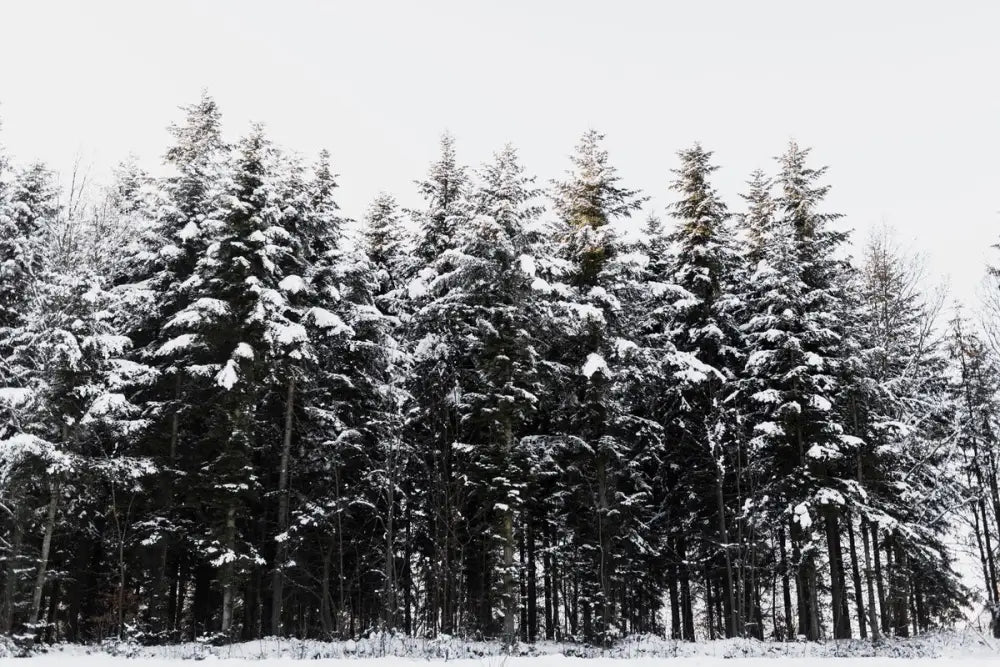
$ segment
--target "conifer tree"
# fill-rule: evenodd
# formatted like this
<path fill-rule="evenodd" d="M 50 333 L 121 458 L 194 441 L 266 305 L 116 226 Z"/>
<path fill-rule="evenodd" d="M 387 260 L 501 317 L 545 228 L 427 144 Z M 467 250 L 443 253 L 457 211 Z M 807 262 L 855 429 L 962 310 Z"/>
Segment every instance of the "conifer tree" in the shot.
<path fill-rule="evenodd" d="M 986 594 L 985 605 L 990 612 L 992 633 L 996 636 L 1000 633 L 1000 594 L 998 590 L 998 569 L 994 544 L 1000 512 L 997 454 L 997 392 L 996 381 L 998 365 L 996 357 L 959 311 L 950 324 L 950 351 L 956 369 L 949 386 L 954 406 L 953 433 L 961 454 L 961 471 L 966 497 L 970 498 L 965 512 L 971 517 L 972 536 Z M 906 624 L 905 608 L 899 608 L 892 625 L 897 631 Z M 940 585 L 941 577 L 934 577 L 934 584 Z"/>
<path fill-rule="evenodd" d="M 12 352 L 8 362 L 20 386 L 0 388 L 14 409 L 13 432 L 0 442 L 0 475 L 6 495 L 13 493 L 17 497 L 15 533 L 27 536 L 37 529 L 42 536 L 33 576 L 30 599 L 22 615 L 17 614 L 17 586 L 8 581 L 5 627 L 10 631 L 17 616 L 29 632 L 41 630 L 43 597 L 51 567 L 55 529 L 63 513 L 74 507 L 85 514 L 96 485 L 139 479 L 153 469 L 130 451 L 129 439 L 143 427 L 139 409 L 123 392 L 146 370 L 122 358 L 131 341 L 114 331 L 110 297 L 95 275 L 85 273 L 82 266 L 75 271 L 67 273 L 47 271 L 40 276 L 24 324 L 11 331 Z M 35 526 L 28 508 L 37 501 L 44 503 L 43 520 Z M 82 526 L 70 524 L 66 532 L 82 530 Z M 125 580 L 118 580 L 119 595 L 124 592 Z M 10 557 L 18 559 L 23 555 L 15 549 Z"/>
<path fill-rule="evenodd" d="M 677 373 L 679 414 L 669 428 L 679 463 L 685 466 L 691 496 L 702 500 L 713 499 L 714 515 L 703 529 L 708 542 L 713 536 L 721 548 L 724 571 L 721 581 L 726 637 L 736 636 L 740 631 L 726 504 L 726 470 L 734 467 L 735 425 L 733 411 L 723 405 L 738 370 L 741 341 L 735 318 L 738 302 L 733 290 L 738 261 L 727 226 L 728 211 L 708 181 L 716 167 L 711 164 L 712 153 L 697 145 L 679 153 L 681 165 L 671 186 L 681 198 L 671 207 L 677 226 L 669 238 L 674 246 L 672 277 L 678 293 L 673 303 L 673 329 L 671 342 L 676 350 L 691 357 L 689 373 Z"/>
<path fill-rule="evenodd" d="M 788 522 L 796 574 L 799 631 L 812 640 L 820 637 L 818 569 L 822 553 L 815 531 L 824 527 L 832 577 L 834 637 L 850 636 L 840 538 L 837 526 L 840 512 L 852 493 L 841 478 L 838 466 L 855 441 L 846 436 L 834 410 L 839 343 L 836 320 L 839 313 L 841 262 L 835 254 L 845 236 L 827 226 L 838 217 L 818 209 L 829 187 L 815 184 L 826 170 L 806 166 L 807 151 L 792 143 L 779 161 L 781 168 L 777 181 L 781 192 L 775 201 L 776 218 L 763 236 L 769 254 L 753 270 L 754 293 L 744 328 L 749 346 L 742 392 L 753 402 L 751 453 L 755 466 L 768 466 L 770 478 L 759 492 L 769 505 L 752 509 L 775 522 Z"/>
<path fill-rule="evenodd" d="M 386 314 L 400 315 L 404 312 L 406 279 L 409 261 L 409 245 L 404 226 L 403 214 L 394 197 L 386 193 L 380 193 L 370 205 L 364 220 L 364 247 L 376 276 L 377 284 L 376 303 Z"/>
<path fill-rule="evenodd" d="M 430 540 L 418 546 L 430 566 L 423 576 L 431 593 L 425 603 L 431 632 L 453 633 L 457 619 L 461 545 L 458 540 L 468 532 L 463 528 L 461 478 L 467 463 L 460 444 L 458 403 L 461 395 L 460 369 L 453 344 L 458 320 L 439 312 L 433 286 L 440 276 L 450 271 L 458 241 L 455 230 L 469 222 L 468 183 L 465 168 L 457 164 L 453 139 L 447 134 L 442 138 L 440 158 L 432 165 L 426 180 L 417 183 L 427 209 L 414 215 L 421 225 L 415 252 L 416 263 L 409 273 L 413 277 L 407 288 L 413 314 L 409 325 L 413 359 L 408 390 L 415 400 L 407 415 L 426 476 L 422 482 L 425 492 L 426 533 Z"/>
<path fill-rule="evenodd" d="M 623 404 L 619 401 L 613 365 L 620 349 L 624 355 L 630 347 L 619 326 L 620 302 L 615 293 L 619 283 L 621 265 L 614 260 L 618 247 L 613 224 L 637 211 L 644 200 L 636 191 L 621 187 L 618 175 L 601 143 L 604 136 L 592 130 L 585 133 L 572 160 L 574 168 L 567 181 L 554 184 L 553 200 L 560 224 L 557 233 L 563 245 L 561 256 L 565 266 L 561 285 L 556 285 L 556 293 L 562 296 L 564 312 L 557 353 L 553 360 L 563 368 L 559 382 L 564 396 L 555 428 L 564 435 L 564 444 L 559 456 L 567 490 L 566 522 L 573 553 L 565 559 L 579 568 L 579 610 L 582 616 L 582 637 L 607 643 L 619 632 L 618 580 L 623 543 L 628 534 L 622 502 L 628 491 L 626 463 L 627 437 L 623 430 L 628 422 Z M 570 630 L 577 633 L 576 612 Z"/>
<path fill-rule="evenodd" d="M 154 366 L 158 371 L 147 386 L 139 388 L 151 421 L 149 430 L 143 434 L 146 454 L 158 461 L 161 475 L 154 498 L 149 499 L 143 526 L 145 543 L 154 551 L 157 569 L 150 573 L 151 599 L 146 620 L 150 632 L 177 639 L 182 631 L 183 595 L 180 579 L 182 568 L 192 567 L 195 589 L 185 636 L 192 637 L 209 629 L 212 567 L 195 557 L 194 535 L 199 513 L 197 494 L 183 491 L 181 482 L 200 469 L 202 463 L 197 440 L 207 423 L 206 392 L 211 385 L 198 323 L 204 318 L 223 314 L 225 303 L 199 299 L 200 280 L 196 267 L 218 230 L 217 219 L 229 148 L 221 136 L 221 115 L 215 101 L 205 93 L 198 102 L 185 108 L 184 122 L 168 128 L 175 142 L 164 155 L 172 174 L 160 180 L 149 206 L 153 213 L 152 220 L 143 225 L 125 260 L 120 289 L 135 309 L 126 332 L 134 343 L 133 361 Z M 127 178 L 124 189 L 132 189 Z"/>
<path fill-rule="evenodd" d="M 474 502 L 480 504 L 487 537 L 497 535 L 502 546 L 502 595 L 503 638 L 509 644 L 515 643 L 519 593 L 514 586 L 520 574 L 514 562 L 516 548 L 515 521 L 520 513 L 525 482 L 520 442 L 531 422 L 539 387 L 538 367 L 542 349 L 536 325 L 542 313 L 532 285 L 535 279 L 535 261 L 529 245 L 527 231 L 541 210 L 531 201 L 538 194 L 524 175 L 515 149 L 508 145 L 480 172 L 481 183 L 472 197 L 476 215 L 462 237 L 455 269 L 442 279 L 448 291 L 448 301 L 461 303 L 464 310 L 458 340 L 474 341 L 469 352 L 469 375 L 465 378 L 460 407 L 464 440 L 474 447 L 473 460 L 478 478 L 472 481 Z M 488 541 L 483 547 L 493 550 Z"/>
<path fill-rule="evenodd" d="M 426 202 L 427 208 L 416 215 L 420 228 L 420 238 L 415 250 L 417 260 L 426 264 L 433 263 L 447 250 L 455 247 L 457 231 L 469 218 L 468 197 L 468 178 L 465 168 L 457 162 L 453 136 L 447 133 L 442 136 L 440 143 L 440 157 L 433 163 L 425 180 L 417 182 L 419 192 Z"/>

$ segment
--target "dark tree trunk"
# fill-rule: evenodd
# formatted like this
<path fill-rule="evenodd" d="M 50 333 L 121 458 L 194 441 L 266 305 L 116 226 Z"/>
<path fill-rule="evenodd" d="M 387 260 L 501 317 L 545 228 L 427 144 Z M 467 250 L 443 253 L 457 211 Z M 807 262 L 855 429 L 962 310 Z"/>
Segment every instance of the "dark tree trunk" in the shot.
<path fill-rule="evenodd" d="M 675 559 L 677 554 L 671 555 L 671 561 L 667 566 L 667 570 L 666 574 L 669 596 L 671 627 L 671 638 L 676 640 L 681 638 L 681 615 L 679 602 L 678 583 L 678 568 Z"/>
<path fill-rule="evenodd" d="M 412 568 L 411 564 L 412 556 L 411 535 L 412 513 L 409 498 L 407 498 L 406 503 L 405 526 L 404 532 L 405 536 L 404 555 L 404 619 L 405 631 L 407 636 L 413 636 L 412 611 Z"/>
<path fill-rule="evenodd" d="M 722 546 L 724 561 L 724 590 L 721 595 L 724 608 L 725 626 L 725 635 L 730 638 L 738 635 L 739 622 L 738 609 L 736 602 L 733 571 L 726 518 L 723 485 L 723 473 L 719 469 L 715 485 L 718 537 Z"/>
<path fill-rule="evenodd" d="M 199 562 L 195 567 L 195 573 L 190 634 L 190 640 L 195 641 L 201 635 L 211 631 L 212 609 L 216 607 L 214 603 L 211 587 L 214 573 L 212 568 L 207 563 Z"/>
<path fill-rule="evenodd" d="M 545 630 L 545 638 L 548 640 L 553 640 L 555 636 L 553 624 L 553 617 L 554 619 L 552 600 L 553 587 L 552 578 L 552 558 L 550 553 L 551 545 L 547 530 L 543 526 L 543 553 L 542 557 L 543 565 L 543 584 L 544 606 Z"/>
<path fill-rule="evenodd" d="M 858 554 L 852 517 L 849 515 L 844 519 L 847 526 L 852 567 L 852 575 L 860 638 L 867 639 L 867 620 L 865 611 Z"/>
<path fill-rule="evenodd" d="M 537 580 L 536 557 L 536 541 L 534 520 L 529 516 L 527 523 L 527 614 L 528 642 L 535 642 L 537 638 L 538 626 L 537 609 Z"/>
<path fill-rule="evenodd" d="M 682 633 L 682 638 L 686 641 L 695 641 L 694 625 L 693 602 L 691 593 L 689 568 L 687 563 L 686 542 L 682 535 L 677 542 L 677 550 L 679 562 L 678 572 L 680 585 L 681 601 Z"/>
<path fill-rule="evenodd" d="M 779 526 L 779 535 L 780 573 L 781 571 L 783 603 L 785 627 L 785 640 L 792 641 L 796 636 L 793 621 L 792 602 L 790 588 L 789 566 L 787 555 L 786 539 L 784 526 Z"/>
<path fill-rule="evenodd" d="M 893 610 L 893 627 L 896 637 L 909 637 L 909 590 L 908 586 L 909 578 L 906 569 L 907 557 L 897 537 L 893 536 L 890 541 L 893 564 L 890 577 L 892 606 Z"/>
<path fill-rule="evenodd" d="M 873 643 L 878 643 L 880 638 L 880 630 L 876 608 L 874 585 L 875 574 L 873 570 L 871 556 L 869 541 L 869 536 L 871 532 L 868 527 L 868 522 L 866 518 L 862 518 L 861 530 L 865 560 L 865 576 L 867 592 L 868 610 L 868 621 Z"/>
<path fill-rule="evenodd" d="M 885 592 L 884 574 L 881 559 L 881 546 L 878 535 L 878 528 L 874 523 L 870 523 L 870 527 L 872 543 L 872 549 L 874 556 L 876 589 L 877 589 L 882 634 L 888 634 L 890 631 L 890 619 Z"/>
<path fill-rule="evenodd" d="M 829 507 L 824 513 L 825 525 L 831 576 L 831 594 L 833 625 L 833 634 L 835 639 L 848 639 L 852 636 L 847 595 L 846 579 L 844 569 L 842 546 L 840 541 L 839 524 L 835 509 Z"/>

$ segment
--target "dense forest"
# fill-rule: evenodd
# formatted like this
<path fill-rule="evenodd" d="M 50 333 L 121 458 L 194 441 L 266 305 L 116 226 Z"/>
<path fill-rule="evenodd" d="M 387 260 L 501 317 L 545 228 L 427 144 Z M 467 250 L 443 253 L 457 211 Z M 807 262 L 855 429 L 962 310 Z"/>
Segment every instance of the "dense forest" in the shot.
<path fill-rule="evenodd" d="M 532 642 L 547 639 L 608 644 L 625 635 L 651 632 L 682 640 L 742 636 L 773 640 L 906 637 L 979 613 L 1000 634 L 998 346 L 983 318 L 966 317 L 926 280 L 921 263 L 886 231 L 850 240 L 842 217 L 826 208 L 826 170 L 794 141 L 765 170 L 749 174 L 741 201 L 725 202 L 713 186 L 714 154 L 696 143 L 663 167 L 667 210 L 648 215 L 647 197 L 622 183 L 597 131 L 585 132 L 558 182 L 538 184 L 508 145 L 478 168 L 463 167 L 447 134 L 417 189 L 425 204 L 409 211 L 382 193 L 358 221 L 338 210 L 335 168 L 325 151 L 312 161 L 276 147 L 258 125 L 234 145 L 224 139 L 218 105 L 206 94 L 172 126 L 164 176 L 153 176 L 125 160 L 104 188 L 84 184 L 80 173 L 64 188 L 43 164 L 20 165 L 0 151 L 0 633 L 28 642 L 92 642 L 115 636 L 151 643 L 246 640 L 271 635 L 333 639 L 383 632 Z M 956 572 L 963 559 L 974 566 L 971 577 Z"/>

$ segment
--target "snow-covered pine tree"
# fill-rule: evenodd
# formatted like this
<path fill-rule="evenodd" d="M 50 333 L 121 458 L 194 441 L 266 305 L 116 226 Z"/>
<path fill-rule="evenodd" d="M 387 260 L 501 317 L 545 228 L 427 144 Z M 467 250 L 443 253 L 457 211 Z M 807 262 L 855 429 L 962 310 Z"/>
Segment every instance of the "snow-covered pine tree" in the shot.
<path fill-rule="evenodd" d="M 410 246 L 401 209 L 393 196 L 384 192 L 377 195 L 368 208 L 361 233 L 361 242 L 368 260 L 372 312 L 380 314 L 377 342 L 371 349 L 380 351 L 379 372 L 373 377 L 381 377 L 383 384 L 378 388 L 385 400 L 376 420 L 379 434 L 373 475 L 381 489 L 384 540 L 383 627 L 392 631 L 401 630 L 411 634 L 413 621 L 413 593 L 409 536 L 414 497 L 411 481 L 415 472 L 412 464 L 415 458 L 412 443 L 402 432 L 402 408 L 407 402 L 406 386 L 410 359 L 404 343 L 408 301 L 406 274 L 409 266 Z M 402 550 L 403 558 L 396 556 Z"/>
<path fill-rule="evenodd" d="M 455 247 L 457 230 L 469 219 L 468 189 L 469 185 L 465 167 L 458 163 L 452 135 L 445 133 L 440 140 L 440 157 L 432 164 L 426 179 L 417 182 L 418 190 L 427 205 L 426 209 L 414 213 L 420 228 L 419 240 L 415 249 L 416 259 L 426 265 L 437 261 L 446 250 Z"/>
<path fill-rule="evenodd" d="M 949 349 L 954 368 L 948 387 L 953 407 L 952 433 L 959 450 L 959 480 L 964 487 L 962 495 L 968 499 L 964 513 L 969 520 L 973 551 L 978 557 L 986 595 L 984 602 L 991 616 L 991 629 L 995 637 L 1000 634 L 1000 566 L 995 553 L 998 527 L 1000 523 L 1000 458 L 997 435 L 1000 430 L 997 377 L 1000 372 L 1000 362 L 981 336 L 959 310 L 950 324 Z M 896 629 L 906 622 L 905 609 L 898 609 L 903 618 L 897 615 L 893 624 Z M 935 586 L 941 582 L 940 576 L 931 580 Z"/>
<path fill-rule="evenodd" d="M 33 368 L 25 352 L 23 339 L 33 316 L 37 315 L 38 289 L 43 266 L 44 235 L 57 216 L 57 199 L 50 172 L 42 164 L 34 165 L 19 173 L 15 172 L 4 151 L 0 145 L 0 425 L 0 438 L 7 442 L 19 434 L 19 428 L 31 391 Z M 4 508 L 9 510 L 3 520 L 4 589 L 0 604 L 0 627 L 9 634 L 13 630 L 19 605 L 24 606 L 19 594 L 19 585 L 24 565 L 22 547 L 25 535 L 27 506 L 20 498 L 28 498 L 30 493 L 13 477 L 8 474 L 0 492 Z M 16 466 L 17 448 L 5 447 L 0 457 L 6 466 Z"/>
<path fill-rule="evenodd" d="M 578 586 L 578 598 L 572 601 L 571 632 L 591 641 L 608 642 L 619 633 L 622 553 L 627 540 L 635 540 L 627 523 L 626 505 L 632 490 L 627 453 L 631 424 L 623 406 L 614 366 L 632 347 L 619 324 L 621 309 L 617 292 L 622 283 L 622 264 L 614 260 L 619 246 L 613 225 L 639 209 L 644 199 L 635 191 L 620 186 L 620 179 L 601 143 L 604 136 L 592 129 L 585 133 L 572 158 L 573 168 L 567 181 L 554 183 L 553 202 L 560 221 L 555 233 L 561 241 L 562 281 L 554 286 L 562 312 L 550 360 L 563 368 L 558 390 L 563 396 L 553 428 L 563 436 L 561 450 L 557 455 L 563 474 L 568 549 L 561 554 L 567 567 L 573 568 L 574 586 Z"/>
<path fill-rule="evenodd" d="M 841 511 L 854 491 L 841 477 L 844 458 L 857 442 L 845 434 L 834 406 L 840 347 L 838 315 L 841 311 L 843 261 L 836 254 L 846 235 L 828 227 L 838 216 L 819 210 L 828 187 L 816 183 L 826 170 L 806 166 L 807 151 L 793 142 L 781 157 L 775 220 L 759 235 L 766 254 L 753 268 L 751 301 L 744 326 L 748 350 L 741 391 L 752 403 L 753 434 L 749 454 L 752 464 L 765 477 L 757 496 L 764 504 L 751 505 L 757 520 L 779 526 L 779 541 L 783 541 L 783 525 L 789 525 L 796 576 L 799 632 L 812 639 L 821 637 L 818 576 L 822 551 L 815 532 L 824 527 L 831 572 L 835 637 L 851 636 L 838 523 Z"/>
<path fill-rule="evenodd" d="M 480 171 L 480 182 L 470 198 L 476 216 L 459 233 L 459 246 L 447 260 L 452 267 L 433 283 L 438 297 L 420 314 L 454 318 L 451 345 L 462 350 L 458 362 L 462 372 L 459 404 L 460 436 L 473 472 L 467 484 L 468 515 L 478 536 L 471 550 L 484 553 L 487 562 L 493 562 L 498 544 L 503 555 L 499 563 L 502 634 L 507 645 L 516 642 L 520 594 L 515 584 L 523 575 L 514 561 L 519 542 L 515 530 L 522 522 L 522 494 L 525 488 L 524 456 L 519 443 L 527 433 L 537 401 L 540 347 L 537 327 L 542 311 L 534 289 L 535 263 L 526 231 L 541 212 L 533 201 L 537 194 L 519 161 L 515 148 L 506 146 Z M 473 594 L 485 601 L 493 597 L 490 571 Z M 489 632 L 493 618 L 480 614 L 478 626 Z M 491 604 L 483 607 L 492 615 Z"/>
<path fill-rule="evenodd" d="M 321 588 L 320 619 L 324 634 L 348 636 L 349 596 L 361 595 L 379 584 L 375 559 L 385 555 L 384 543 L 376 539 L 376 517 L 368 510 L 378 505 L 384 490 L 377 483 L 387 478 L 372 472 L 383 463 L 381 453 L 398 434 L 398 392 L 390 385 L 391 353 L 389 322 L 373 305 L 373 272 L 363 252 L 345 242 L 340 213 L 333 196 L 336 184 L 327 153 L 323 152 L 311 173 L 301 223 L 293 227 L 304 249 L 304 283 L 286 276 L 283 287 L 296 293 L 291 301 L 307 337 L 307 347 L 302 350 L 301 381 L 294 416 L 287 401 L 281 469 L 286 473 L 282 493 L 288 493 L 288 474 L 296 470 L 298 506 L 278 508 L 292 515 L 279 523 L 277 554 L 289 553 L 288 563 L 301 589 L 318 580 Z M 290 443 L 294 433 L 298 454 L 293 468 L 289 466 Z M 394 561 L 380 570 L 391 574 L 396 570 Z M 273 587 L 272 596 L 277 597 L 279 588 Z"/>
<path fill-rule="evenodd" d="M 113 518 L 122 521 L 114 494 L 115 488 L 135 492 L 140 479 L 153 471 L 150 464 L 132 455 L 131 437 L 144 426 L 139 408 L 126 395 L 127 388 L 149 370 L 123 359 L 131 341 L 114 330 L 113 297 L 101 286 L 102 278 L 87 271 L 86 266 L 77 265 L 65 272 L 43 270 L 35 285 L 24 323 L 11 331 L 11 353 L 7 360 L 18 385 L 0 388 L 0 394 L 13 409 L 13 431 L 0 442 L 0 480 L 6 496 L 16 496 L 13 559 L 22 558 L 21 549 L 40 534 L 29 602 L 18 608 L 18 584 L 9 585 L 5 624 L 8 631 L 19 622 L 32 634 L 42 630 L 46 621 L 43 615 L 43 595 L 55 596 L 55 587 L 48 586 L 55 531 L 61 517 L 67 517 L 63 536 L 87 539 L 93 529 L 86 517 L 104 513 L 103 487 L 110 487 Z M 118 595 L 117 608 L 122 610 L 126 584 L 123 570 L 116 584 Z M 37 515 L 27 510 L 39 503 L 45 509 Z M 121 615 L 116 621 L 119 632 L 123 629 Z"/>
<path fill-rule="evenodd" d="M 736 589 L 729 530 L 730 519 L 725 487 L 736 468 L 738 438 L 733 410 L 725 404 L 740 363 L 741 338 L 736 317 L 739 302 L 734 292 L 739 262 L 727 223 L 730 214 L 709 181 L 716 168 L 711 162 L 712 153 L 697 145 L 679 152 L 681 166 L 674 170 L 676 177 L 671 186 L 680 198 L 670 208 L 677 225 L 668 238 L 673 247 L 670 272 L 677 293 L 671 305 L 673 318 L 670 342 L 675 350 L 685 356 L 686 367 L 674 374 L 677 414 L 668 426 L 672 460 L 685 469 L 684 481 L 691 500 L 690 515 L 700 515 L 696 530 L 702 534 L 702 543 L 717 544 L 722 553 L 706 553 L 705 560 L 716 564 L 713 588 L 721 598 L 724 618 L 719 620 L 727 638 L 742 633 Z"/>
<path fill-rule="evenodd" d="M 222 197 L 213 239 L 195 265 L 192 300 L 170 320 L 189 332 L 183 347 L 198 349 L 199 364 L 184 370 L 212 382 L 205 389 L 208 400 L 207 418 L 197 442 L 198 472 L 187 479 L 186 492 L 205 512 L 206 519 L 194 537 L 202 558 L 217 570 L 222 596 L 218 629 L 225 636 L 233 630 L 237 588 L 241 576 L 264 561 L 256 545 L 248 536 L 247 506 L 260 490 L 260 475 L 253 466 L 253 454 L 258 445 L 256 417 L 260 399 L 276 371 L 283 348 L 296 348 L 305 338 L 304 327 L 290 318 L 285 277 L 282 273 L 295 253 L 294 239 L 283 226 L 278 154 L 258 124 L 238 145 L 226 193 Z"/>
<path fill-rule="evenodd" d="M 682 293 L 673 283 L 674 264 L 664 223 L 656 216 L 650 213 L 638 238 L 619 255 L 623 265 L 631 264 L 630 270 L 624 273 L 621 294 L 623 318 L 622 327 L 630 338 L 621 340 L 628 353 L 623 359 L 623 397 L 636 424 L 641 426 L 632 435 L 635 457 L 630 467 L 653 491 L 652 512 L 647 521 L 650 539 L 646 558 L 635 558 L 632 567 L 645 572 L 640 578 L 653 600 L 661 598 L 663 586 L 669 591 L 671 635 L 674 639 L 694 639 L 694 612 L 689 561 L 687 557 L 688 533 L 693 530 L 687 519 L 688 492 L 683 482 L 686 471 L 677 456 L 671 456 L 672 444 L 665 426 L 673 422 L 677 412 L 677 374 L 688 367 L 689 355 L 679 356 L 673 345 L 674 302 Z M 658 572 L 660 576 L 650 577 L 648 571 Z"/>
<path fill-rule="evenodd" d="M 141 437 L 145 454 L 157 461 L 161 477 L 142 508 L 144 540 L 155 566 L 148 570 L 149 605 L 143 619 L 146 631 L 163 638 L 193 637 L 210 628 L 211 566 L 190 556 L 196 551 L 192 540 L 201 512 L 196 494 L 184 492 L 182 481 L 199 471 L 202 463 L 196 440 L 207 422 L 206 390 L 212 385 L 206 370 L 205 348 L 197 328 L 201 316 L 191 314 L 202 309 L 208 315 L 224 309 L 224 305 L 210 300 L 197 301 L 202 278 L 195 268 L 217 231 L 215 216 L 224 184 L 229 149 L 221 135 L 221 115 L 215 101 L 205 93 L 196 104 L 184 107 L 184 122 L 168 127 L 175 143 L 164 154 L 170 174 L 151 185 L 151 194 L 139 193 L 143 204 L 129 213 L 137 215 L 136 236 L 126 247 L 117 289 L 132 306 L 126 333 L 134 343 L 133 362 L 155 366 L 158 372 L 148 386 L 137 388 L 150 418 L 150 428 Z M 138 175 L 127 169 L 122 175 L 119 195 L 123 208 L 130 208 Z M 194 591 L 190 608 L 184 609 L 183 575 L 190 564 L 193 573 Z M 147 209 L 151 219 L 142 222 Z"/>
<path fill-rule="evenodd" d="M 36 163 L 16 173 L 8 173 L 0 156 L 0 280 L 0 350 L 2 350 L 3 329 L 24 324 L 23 315 L 32 296 L 33 283 L 41 270 L 44 237 L 56 220 L 58 213 L 58 197 L 53 175 L 45 165 Z"/>
<path fill-rule="evenodd" d="M 376 303 L 383 313 L 400 316 L 406 313 L 408 272 L 412 267 L 410 241 L 404 223 L 404 215 L 395 198 L 387 193 L 379 193 L 371 203 L 364 218 L 363 243 L 377 281 L 375 297 Z"/>
<path fill-rule="evenodd" d="M 315 360 L 306 325 L 309 309 L 316 301 L 314 290 L 309 289 L 307 274 L 316 257 L 327 250 L 327 237 L 339 235 L 339 218 L 333 217 L 320 221 L 313 214 L 313 195 L 325 212 L 335 183 L 329 167 L 329 156 L 324 150 L 316 167 L 318 187 L 310 188 L 305 181 L 303 165 L 297 157 L 288 157 L 274 164 L 277 195 L 275 203 L 282 210 L 269 229 L 270 233 L 282 237 L 274 246 L 282 248 L 274 257 L 272 271 L 278 279 L 277 286 L 280 296 L 272 300 L 280 310 L 278 326 L 265 336 L 267 376 L 259 379 L 264 391 L 256 419 L 258 433 L 266 434 L 263 440 L 281 443 L 279 448 L 261 447 L 255 466 L 274 459 L 278 461 L 277 479 L 263 482 L 268 488 L 276 486 L 277 506 L 271 577 L 270 631 L 275 636 L 283 635 L 284 587 L 287 565 L 295 560 L 286 552 L 290 510 L 289 482 L 296 425 L 296 409 L 305 380 Z M 261 597 L 263 592 L 255 589 L 248 597 Z"/>
<path fill-rule="evenodd" d="M 413 277 L 407 288 L 414 316 L 408 326 L 413 359 L 408 390 L 414 399 L 407 416 L 426 477 L 419 483 L 422 487 L 426 539 L 415 545 L 431 567 L 423 573 L 424 584 L 430 592 L 427 606 L 429 632 L 451 634 L 456 628 L 461 567 L 459 537 L 466 533 L 461 527 L 461 482 L 463 454 L 459 447 L 459 415 L 457 409 L 461 390 L 458 365 L 453 357 L 459 352 L 453 346 L 455 328 L 458 323 L 451 314 L 441 312 L 431 288 L 436 279 L 451 268 L 449 253 L 457 247 L 456 230 L 468 224 L 469 212 L 467 171 L 457 163 L 453 139 L 447 134 L 442 138 L 440 157 L 432 166 L 426 180 L 417 183 L 427 209 L 414 214 L 421 226 L 415 253 L 417 262 L 408 274 Z"/>

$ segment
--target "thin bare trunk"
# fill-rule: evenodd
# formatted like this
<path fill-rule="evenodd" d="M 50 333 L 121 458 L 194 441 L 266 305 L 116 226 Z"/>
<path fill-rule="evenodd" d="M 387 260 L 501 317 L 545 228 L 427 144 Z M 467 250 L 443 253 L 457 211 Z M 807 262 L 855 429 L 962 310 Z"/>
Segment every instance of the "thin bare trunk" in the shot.
<path fill-rule="evenodd" d="M 863 546 L 865 562 L 865 576 L 867 591 L 867 598 L 868 602 L 867 607 L 869 627 L 873 643 L 878 643 L 880 639 L 880 632 L 876 607 L 874 587 L 874 573 L 873 573 L 869 539 L 869 532 L 867 519 L 862 519 L 861 531 L 863 540 Z"/>
<path fill-rule="evenodd" d="M 283 587 L 284 575 L 283 571 L 286 554 L 285 543 L 289 509 L 288 476 L 294 419 L 295 379 L 293 374 L 288 381 L 285 411 L 285 420 L 279 471 L 278 492 L 278 510 L 277 525 L 279 538 L 276 544 L 275 560 L 272 578 L 271 632 L 275 636 L 280 636 L 282 632 L 281 624 L 283 608 Z"/>
<path fill-rule="evenodd" d="M 518 609 L 518 601 L 515 589 L 514 566 L 514 548 L 513 511 L 510 505 L 511 498 L 504 498 L 502 514 L 502 530 L 504 565 L 503 577 L 504 599 L 504 614 L 503 631 L 505 644 L 509 647 L 516 643 L 516 637 L 515 619 Z M 504 420 L 503 431 L 504 460 L 509 464 L 513 448 L 513 431 L 509 418 Z"/>
<path fill-rule="evenodd" d="M 40 616 L 43 591 L 46 580 L 51 545 L 57 515 L 60 486 L 56 480 L 49 480 L 49 501 L 44 532 L 32 600 L 32 605 L 29 617 L 28 626 L 34 631 Z"/>
<path fill-rule="evenodd" d="M 224 543 L 229 559 L 224 565 L 222 575 L 223 597 L 221 625 L 222 634 L 228 634 L 232 628 L 234 601 L 235 575 L 235 567 L 232 559 L 235 551 L 235 507 L 231 502 L 227 509 L 226 516 Z"/>
<path fill-rule="evenodd" d="M 723 599 L 726 609 L 726 637 L 737 637 L 739 625 L 739 610 L 736 603 L 732 562 L 729 544 L 729 538 L 726 521 L 723 487 L 722 470 L 717 471 L 716 486 L 716 495 L 718 519 L 718 529 L 719 539 L 723 549 L 725 565 L 725 595 Z"/>

